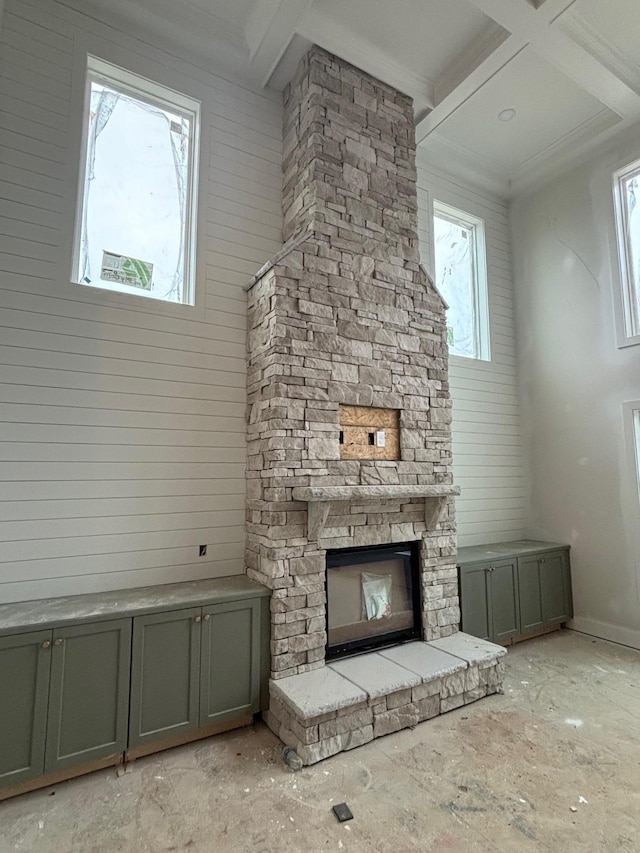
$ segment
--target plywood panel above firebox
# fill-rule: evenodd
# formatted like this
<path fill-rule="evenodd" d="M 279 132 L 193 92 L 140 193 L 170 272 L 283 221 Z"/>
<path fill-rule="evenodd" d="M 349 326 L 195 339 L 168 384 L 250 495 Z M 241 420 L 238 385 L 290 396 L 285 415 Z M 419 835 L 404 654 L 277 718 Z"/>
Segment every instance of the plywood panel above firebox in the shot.
<path fill-rule="evenodd" d="M 399 411 L 395 409 L 340 405 L 340 454 L 342 459 L 393 460 L 400 460 L 400 444 Z"/>

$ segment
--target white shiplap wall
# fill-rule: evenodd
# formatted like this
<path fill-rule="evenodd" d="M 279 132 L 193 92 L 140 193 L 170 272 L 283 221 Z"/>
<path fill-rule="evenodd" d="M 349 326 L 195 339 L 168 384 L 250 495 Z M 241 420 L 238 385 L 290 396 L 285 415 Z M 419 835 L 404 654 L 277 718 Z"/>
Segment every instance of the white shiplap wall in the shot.
<path fill-rule="evenodd" d="M 55 0 L 7 0 L 1 33 L 0 74 L 0 602 L 240 573 L 244 571 L 245 297 L 242 286 L 281 245 L 281 107 L 278 95 L 256 93 L 208 72 L 171 53 Z M 203 101 L 198 303 L 194 310 L 70 285 L 68 271 L 77 161 L 83 51 L 87 48 L 113 63 L 129 56 L 131 69 Z M 208 544 L 208 556 L 198 558 L 198 545 Z"/>
<path fill-rule="evenodd" d="M 432 212 L 434 199 L 451 205 L 483 219 L 485 226 L 490 317 L 491 361 L 485 362 L 453 356 L 450 360 L 450 382 L 453 401 L 453 442 L 454 478 L 463 491 L 457 502 L 458 544 L 462 546 L 517 539 L 525 534 L 528 493 L 526 483 L 524 453 L 520 425 L 514 330 L 514 315 L 508 210 L 506 202 L 451 176 L 446 176 L 419 152 L 418 172 L 419 231 L 421 254 L 425 267 L 433 273 Z"/>

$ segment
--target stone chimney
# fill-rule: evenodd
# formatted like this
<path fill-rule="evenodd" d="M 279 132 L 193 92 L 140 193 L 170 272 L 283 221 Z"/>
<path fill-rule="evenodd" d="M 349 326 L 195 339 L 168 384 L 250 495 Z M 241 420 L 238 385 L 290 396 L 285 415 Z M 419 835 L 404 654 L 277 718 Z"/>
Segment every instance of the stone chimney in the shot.
<path fill-rule="evenodd" d="M 324 666 L 326 635 L 326 549 L 419 540 L 423 638 L 436 639 L 457 632 L 459 619 L 450 432 L 451 411 L 444 303 L 419 262 L 414 117 L 410 98 L 315 46 L 304 59 L 284 95 L 284 249 L 256 275 L 249 290 L 248 375 L 247 574 L 271 588 L 271 636 L 272 678 L 281 678 Z M 340 444 L 340 405 L 377 407 L 397 411 L 400 439 L 398 459 L 343 459 Z"/>

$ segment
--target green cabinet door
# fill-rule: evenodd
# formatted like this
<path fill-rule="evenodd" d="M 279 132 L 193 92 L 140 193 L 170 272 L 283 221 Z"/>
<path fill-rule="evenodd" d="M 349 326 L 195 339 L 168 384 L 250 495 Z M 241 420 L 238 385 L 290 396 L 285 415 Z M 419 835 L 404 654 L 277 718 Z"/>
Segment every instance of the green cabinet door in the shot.
<path fill-rule="evenodd" d="M 518 577 L 521 626 L 521 633 L 525 634 L 538 629 L 544 625 L 540 584 L 540 569 L 538 556 L 527 556 L 518 558 Z"/>
<path fill-rule="evenodd" d="M 518 594 L 517 561 L 515 559 L 492 562 L 489 568 L 490 628 L 490 638 L 497 642 L 503 642 L 518 634 L 520 630 L 520 620 Z"/>
<path fill-rule="evenodd" d="M 45 773 L 100 759 L 122 752 L 126 749 L 129 691 L 129 669 L 131 645 L 131 619 L 123 619 L 54 629 L 51 656 L 51 674 L 45 762 Z"/>
<path fill-rule="evenodd" d="M 490 567 L 486 564 L 471 564 L 460 566 L 461 627 L 464 632 L 483 639 L 490 639 L 491 630 L 489 612 L 488 571 Z"/>
<path fill-rule="evenodd" d="M 541 598 L 542 604 L 542 615 L 545 624 L 564 623 L 572 617 L 571 604 L 570 580 L 567 555 L 566 551 L 556 551 L 543 555 L 539 561 Z"/>
<path fill-rule="evenodd" d="M 152 742 L 175 737 L 199 727 L 200 644 L 202 619 L 202 611 L 199 607 L 142 616 L 134 618 L 129 739 L 129 747 L 133 748 Z"/>
<path fill-rule="evenodd" d="M 51 631 L 47 630 L 0 638 L 0 787 L 7 787 L 20 784 L 42 774 L 44 767 L 45 736 L 51 659 Z"/>
<path fill-rule="evenodd" d="M 260 698 L 260 600 L 255 599 L 208 606 L 203 609 L 203 618 L 200 690 L 200 726 L 205 726 L 254 713 L 259 710 Z"/>

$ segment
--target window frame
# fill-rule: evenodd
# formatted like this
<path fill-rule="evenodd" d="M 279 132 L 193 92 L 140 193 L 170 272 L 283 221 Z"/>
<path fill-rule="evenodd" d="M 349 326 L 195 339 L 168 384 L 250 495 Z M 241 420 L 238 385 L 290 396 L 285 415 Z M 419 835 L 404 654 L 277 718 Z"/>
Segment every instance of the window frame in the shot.
<path fill-rule="evenodd" d="M 198 232 L 201 228 L 199 209 L 201 145 L 201 133 L 203 106 L 201 101 L 131 70 L 100 58 L 90 51 L 85 51 L 83 59 L 83 85 L 81 131 L 79 142 L 79 156 L 72 236 L 70 280 L 73 286 L 81 287 L 89 291 L 117 296 L 126 300 L 137 297 L 139 303 L 148 303 L 188 309 L 196 308 L 198 300 Z M 91 85 L 93 81 L 101 82 L 148 105 L 167 109 L 191 119 L 191 132 L 189 142 L 185 227 L 183 243 L 184 261 L 183 296 L 182 301 L 174 301 L 133 289 L 129 292 L 109 287 L 107 283 L 81 282 L 78 274 L 84 210 L 89 126 L 88 119 L 91 95 Z"/>
<path fill-rule="evenodd" d="M 623 496 L 623 513 L 624 525 L 627 531 L 627 540 L 632 553 L 632 557 L 635 567 L 636 590 L 637 600 L 640 601 L 640 400 L 622 402 L 623 429 L 624 441 L 622 488 Z"/>
<path fill-rule="evenodd" d="M 474 237 L 473 256 L 473 302 L 475 355 L 465 355 L 449 351 L 451 357 L 470 359 L 481 362 L 491 362 L 491 344 L 486 240 L 484 219 L 434 198 L 432 208 L 432 228 L 433 266 L 434 278 L 437 286 L 436 246 L 434 221 L 436 217 L 473 231 Z"/>
<path fill-rule="evenodd" d="M 628 236 L 628 224 L 627 207 L 622 186 L 625 179 L 637 174 L 640 180 L 640 158 L 615 170 L 612 177 L 614 209 L 614 224 L 617 253 L 619 282 L 615 290 L 616 323 L 617 329 L 618 347 L 640 345 L 640 310 L 637 306 L 636 288 L 640 292 L 640 281 L 634 286 L 633 276 L 630 266 L 631 257 Z"/>

